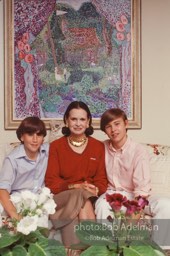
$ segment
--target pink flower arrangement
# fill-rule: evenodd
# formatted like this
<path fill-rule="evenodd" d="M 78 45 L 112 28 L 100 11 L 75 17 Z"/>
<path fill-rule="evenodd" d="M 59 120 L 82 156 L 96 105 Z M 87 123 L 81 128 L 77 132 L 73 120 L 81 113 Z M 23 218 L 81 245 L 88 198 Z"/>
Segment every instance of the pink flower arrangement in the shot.
<path fill-rule="evenodd" d="M 110 205 L 114 212 L 119 212 L 125 201 L 126 203 L 127 199 L 127 198 L 121 194 L 117 193 L 113 194 L 106 194 L 106 198 L 107 202 L 109 202 Z"/>
<path fill-rule="evenodd" d="M 145 206 L 149 204 L 148 200 L 145 197 L 139 196 L 134 200 L 127 200 L 127 198 L 121 194 L 119 193 L 116 193 L 112 194 L 106 194 L 106 199 L 109 203 L 115 215 L 115 217 L 122 216 L 123 213 L 126 217 L 134 219 L 136 215 L 137 216 L 140 217 L 142 213 Z M 122 209 L 123 205 L 126 209 L 125 213 L 121 211 L 123 210 Z"/>
<path fill-rule="evenodd" d="M 114 214 L 114 218 L 108 215 L 107 222 L 103 219 L 101 224 L 99 220 L 95 223 L 94 221 L 84 221 L 79 224 L 76 229 L 76 233 L 81 241 L 85 244 L 91 246 L 83 252 L 83 256 L 96 255 L 103 255 L 108 256 L 112 255 L 119 256 L 128 256 L 132 255 L 137 256 L 156 255 L 160 255 L 164 256 L 160 247 L 152 241 L 151 236 L 151 227 L 145 218 L 141 218 L 141 214 L 146 205 L 148 205 L 148 200 L 144 197 L 140 196 L 132 200 L 128 200 L 126 197 L 119 193 L 113 194 L 106 194 L 106 200 L 110 205 Z"/>

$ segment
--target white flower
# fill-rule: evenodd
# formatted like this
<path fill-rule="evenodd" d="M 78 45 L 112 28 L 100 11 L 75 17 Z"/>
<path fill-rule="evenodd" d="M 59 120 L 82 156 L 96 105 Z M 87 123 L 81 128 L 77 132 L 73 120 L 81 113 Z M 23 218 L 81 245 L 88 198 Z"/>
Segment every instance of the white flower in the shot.
<path fill-rule="evenodd" d="M 13 223 L 9 221 L 8 224 L 9 228 L 12 228 L 13 227 Z"/>
<path fill-rule="evenodd" d="M 38 197 L 37 194 L 33 193 L 32 192 L 28 190 L 23 190 L 25 191 L 21 191 L 21 195 L 22 199 L 26 201 L 27 200 L 33 201 L 31 200 L 36 201 Z"/>
<path fill-rule="evenodd" d="M 46 203 L 45 202 L 42 208 L 47 214 L 54 214 L 55 212 L 56 204 L 53 199 L 48 199 Z"/>
<path fill-rule="evenodd" d="M 15 193 L 11 195 L 11 200 L 14 205 L 16 208 L 18 213 L 23 217 L 17 224 L 17 231 L 22 233 L 26 235 L 30 233 L 31 231 L 35 231 L 38 227 L 43 227 L 48 228 L 48 215 L 51 214 L 55 213 L 56 204 L 55 203 L 53 199 L 53 195 L 47 187 L 44 187 L 37 193 L 36 194 L 30 191 L 26 190 L 22 191 L 19 193 Z"/>
<path fill-rule="evenodd" d="M 38 201 L 38 195 L 34 193 L 33 193 L 30 191 L 24 190 L 26 191 L 22 191 L 21 194 L 21 198 L 23 206 L 25 209 L 30 208 L 32 210 L 36 209 L 37 204 L 36 203 L 37 199 Z"/>
<path fill-rule="evenodd" d="M 45 194 L 41 193 L 38 198 L 37 204 L 40 205 L 44 203 L 48 198 L 49 197 Z"/>
<path fill-rule="evenodd" d="M 43 187 L 41 191 L 41 192 L 49 197 L 52 195 L 49 188 L 45 187 Z"/>
<path fill-rule="evenodd" d="M 2 226 L 2 218 L 0 214 L 0 229 Z"/>
<path fill-rule="evenodd" d="M 15 206 L 17 210 L 18 214 L 20 212 L 22 208 L 22 204 L 21 197 L 20 193 L 16 193 L 18 192 L 11 194 L 10 199 Z"/>
<path fill-rule="evenodd" d="M 36 216 L 27 216 L 22 219 L 20 221 L 17 225 L 17 231 L 22 233 L 26 235 L 27 235 L 31 232 L 36 230 L 37 228 L 38 221 L 38 217 Z"/>
<path fill-rule="evenodd" d="M 48 216 L 46 215 L 44 215 L 38 218 L 38 223 L 36 224 L 40 227 L 48 228 Z"/>
<path fill-rule="evenodd" d="M 43 187 L 40 192 L 38 199 L 38 204 L 40 205 L 44 203 L 48 198 L 52 198 L 53 196 L 51 193 L 49 188 L 45 187 Z"/>
<path fill-rule="evenodd" d="M 41 216 L 43 214 L 43 210 L 41 209 L 36 209 L 35 214 L 38 214 L 36 215 Z"/>
<path fill-rule="evenodd" d="M 10 200 L 15 204 L 16 204 L 20 203 L 21 199 L 21 197 L 20 193 L 16 192 L 12 194 L 11 193 Z"/>

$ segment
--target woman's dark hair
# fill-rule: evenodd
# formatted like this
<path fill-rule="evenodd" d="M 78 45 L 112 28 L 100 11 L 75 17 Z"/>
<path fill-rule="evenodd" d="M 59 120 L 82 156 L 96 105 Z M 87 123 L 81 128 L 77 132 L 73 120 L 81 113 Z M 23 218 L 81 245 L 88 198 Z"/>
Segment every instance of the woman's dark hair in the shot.
<path fill-rule="evenodd" d="M 70 103 L 65 112 L 63 118 L 64 124 L 66 124 L 66 120 L 68 119 L 70 111 L 73 109 L 81 109 L 85 110 L 87 114 L 87 118 L 89 119 L 89 126 L 85 131 L 86 136 L 92 135 L 94 130 L 93 131 L 92 122 L 92 118 L 91 113 L 88 107 L 84 102 L 78 101 L 74 101 Z M 70 129 L 68 127 L 64 126 L 62 129 L 62 131 L 63 135 L 68 136 L 70 135 Z"/>
<path fill-rule="evenodd" d="M 126 115 L 124 111 L 118 108 L 111 108 L 113 109 L 106 110 L 102 115 L 100 121 L 100 129 L 105 132 L 105 128 L 107 124 L 116 119 L 121 117 L 124 121 L 128 120 Z"/>
<path fill-rule="evenodd" d="M 37 133 L 39 135 L 43 135 L 45 137 L 47 133 L 46 130 L 45 124 L 44 123 L 40 118 L 35 116 L 30 116 L 32 117 L 26 117 L 21 123 L 16 131 L 17 137 L 22 143 L 21 139 L 22 135 L 28 133 L 26 134 L 30 134 Z"/>

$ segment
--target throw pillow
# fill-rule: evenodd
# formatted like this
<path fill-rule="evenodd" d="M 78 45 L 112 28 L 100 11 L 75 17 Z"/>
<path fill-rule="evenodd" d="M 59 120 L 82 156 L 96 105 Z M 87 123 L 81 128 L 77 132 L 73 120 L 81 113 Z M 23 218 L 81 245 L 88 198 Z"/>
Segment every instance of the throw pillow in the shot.
<path fill-rule="evenodd" d="M 169 187 L 170 181 L 170 147 L 168 146 L 159 145 L 155 144 L 146 144 L 145 146 L 149 154 L 150 158 L 151 175 L 152 193 L 156 195 L 166 196 L 170 196 L 170 185 Z"/>
<path fill-rule="evenodd" d="M 63 121 L 53 120 L 51 120 L 50 123 L 50 130 L 49 139 L 49 143 L 50 143 L 55 140 L 61 137 L 62 136 L 64 135 L 62 134 L 61 130 L 64 125 Z"/>

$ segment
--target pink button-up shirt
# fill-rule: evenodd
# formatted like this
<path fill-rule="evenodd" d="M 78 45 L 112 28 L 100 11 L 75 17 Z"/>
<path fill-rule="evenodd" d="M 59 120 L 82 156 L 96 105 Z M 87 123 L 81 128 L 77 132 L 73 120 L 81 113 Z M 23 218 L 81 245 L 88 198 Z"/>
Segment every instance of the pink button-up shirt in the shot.
<path fill-rule="evenodd" d="M 147 152 L 143 146 L 133 141 L 128 137 L 126 142 L 121 149 L 115 150 L 109 140 L 104 141 L 105 147 L 105 158 L 107 175 L 109 183 L 108 189 L 119 190 L 123 190 L 127 192 L 134 193 L 135 197 L 140 195 L 145 196 L 150 195 L 151 189 L 150 167 L 149 160 L 149 156 Z"/>

